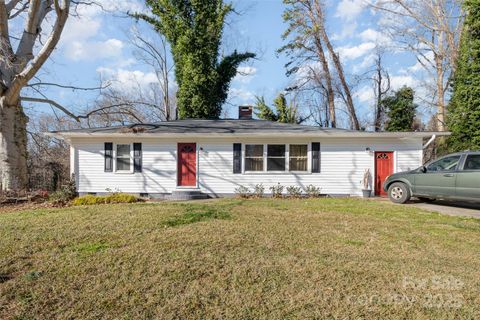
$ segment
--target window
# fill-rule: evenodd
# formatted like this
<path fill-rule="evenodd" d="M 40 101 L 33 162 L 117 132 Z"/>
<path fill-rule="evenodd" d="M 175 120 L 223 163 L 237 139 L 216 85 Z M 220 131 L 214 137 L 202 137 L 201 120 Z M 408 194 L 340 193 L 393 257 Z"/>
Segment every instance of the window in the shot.
<path fill-rule="evenodd" d="M 284 145 L 268 145 L 267 148 L 267 171 L 285 171 L 285 162 L 286 146 Z"/>
<path fill-rule="evenodd" d="M 263 145 L 245 145 L 245 171 L 263 171 L 263 162 L 264 164 L 263 155 Z"/>
<path fill-rule="evenodd" d="M 435 172 L 452 171 L 456 170 L 458 164 L 460 159 L 460 156 L 449 156 L 434 162 L 427 166 L 427 172 Z"/>
<path fill-rule="evenodd" d="M 241 156 L 239 153 L 241 146 L 237 146 L 237 153 L 234 146 L 234 174 L 236 166 L 239 167 L 238 173 L 247 172 L 297 172 L 302 172 L 306 173 L 310 171 L 309 161 L 312 161 L 311 172 L 319 172 L 320 160 L 320 143 L 312 143 L 312 151 L 310 152 L 309 144 L 246 144 L 243 150 L 243 159 L 237 159 Z M 244 166 L 242 171 L 242 165 L 241 160 L 244 160 Z M 316 167 L 319 171 L 313 171 Z M 314 149 L 315 145 L 318 148 Z M 316 153 L 313 152 L 316 149 Z"/>
<path fill-rule="evenodd" d="M 290 145 L 289 148 L 289 170 L 292 171 L 306 171 L 308 170 L 307 166 L 308 162 L 308 146 L 306 145 Z"/>
<path fill-rule="evenodd" d="M 468 155 L 465 162 L 464 169 L 462 170 L 480 170 L 480 154 L 476 155 Z"/>
<path fill-rule="evenodd" d="M 117 146 L 116 159 L 116 171 L 130 171 L 131 157 L 130 152 L 130 148 L 131 148 L 130 144 L 118 144 Z"/>

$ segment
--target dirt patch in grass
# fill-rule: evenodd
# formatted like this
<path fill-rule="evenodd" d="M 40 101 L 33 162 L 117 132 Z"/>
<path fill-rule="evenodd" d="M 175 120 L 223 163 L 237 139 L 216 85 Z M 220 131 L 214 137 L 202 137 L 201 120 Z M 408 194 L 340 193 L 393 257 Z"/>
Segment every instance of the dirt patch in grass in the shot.
<path fill-rule="evenodd" d="M 413 208 L 355 199 L 241 200 L 226 199 L 205 202 L 183 203 L 162 202 L 121 205 L 106 205 L 8 213 L 0 215 L 0 275 L 8 276 L 7 281 L 0 281 L 0 319 L 232 319 L 325 319 L 480 319 L 480 224 L 478 220 L 432 214 Z"/>

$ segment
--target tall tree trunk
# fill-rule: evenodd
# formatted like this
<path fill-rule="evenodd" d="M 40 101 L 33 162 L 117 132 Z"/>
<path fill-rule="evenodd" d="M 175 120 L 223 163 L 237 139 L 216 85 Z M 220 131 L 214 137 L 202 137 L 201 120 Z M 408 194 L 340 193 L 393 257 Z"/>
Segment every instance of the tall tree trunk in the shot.
<path fill-rule="evenodd" d="M 382 76 L 381 71 L 379 68 L 377 71 L 377 86 L 378 84 L 377 91 L 377 99 L 376 104 L 375 119 L 374 128 L 376 132 L 377 132 L 381 131 L 382 127 L 383 110 L 382 105 L 382 90 L 381 86 L 382 82 Z"/>
<path fill-rule="evenodd" d="M 446 109 L 445 104 L 445 100 L 444 77 L 444 70 L 442 64 L 443 59 L 437 54 L 435 53 L 434 58 L 436 66 L 437 80 L 436 78 L 437 96 L 437 127 L 439 131 L 446 131 L 445 118 Z"/>
<path fill-rule="evenodd" d="M 26 127 L 28 120 L 22 109 L 19 99 L 13 102 L 5 99 L 5 97 L 1 97 L 0 100 L 0 187 L 2 191 L 11 190 L 24 190 L 28 187 L 27 170 L 27 142 Z"/>
<path fill-rule="evenodd" d="M 376 132 L 380 131 L 384 128 L 385 116 L 385 112 L 382 101 L 390 89 L 390 77 L 387 71 L 384 70 L 382 66 L 382 54 L 378 51 L 376 60 L 375 64 L 376 71 L 375 69 L 376 74 L 373 79 L 376 91 L 375 96 L 376 94 L 375 118 L 374 123 L 374 129 Z"/>
<path fill-rule="evenodd" d="M 320 60 L 324 74 L 326 83 L 328 105 L 330 124 L 332 128 L 336 128 L 336 114 L 334 98 L 334 93 L 332 81 L 332 78 L 327 59 L 326 58 L 321 40 L 316 35 L 315 39 L 315 43 L 317 55 Z"/>
<path fill-rule="evenodd" d="M 324 28 L 321 28 L 322 37 L 332 58 L 340 80 L 342 86 L 345 94 L 347 108 L 351 119 L 351 123 L 354 130 L 360 130 L 360 125 L 356 113 L 351 93 L 344 74 L 343 67 L 341 63 L 338 55 L 335 51 L 328 37 Z"/>
<path fill-rule="evenodd" d="M 350 89 L 345 77 L 342 64 L 338 55 L 335 51 L 330 41 L 327 33 L 325 27 L 325 19 L 323 5 L 320 1 L 316 0 L 314 4 L 315 15 L 318 17 L 317 23 L 318 30 L 322 39 L 326 46 L 333 61 L 339 77 L 345 95 L 347 108 L 349 112 L 352 126 L 354 130 L 360 130 L 359 122 L 356 114 Z"/>

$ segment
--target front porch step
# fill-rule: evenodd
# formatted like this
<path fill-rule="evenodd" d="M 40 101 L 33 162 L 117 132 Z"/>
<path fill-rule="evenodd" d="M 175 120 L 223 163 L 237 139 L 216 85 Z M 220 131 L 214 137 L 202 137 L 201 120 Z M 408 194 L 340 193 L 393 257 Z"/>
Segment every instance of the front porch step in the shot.
<path fill-rule="evenodd" d="M 202 192 L 198 189 L 186 189 L 184 190 L 179 189 L 172 191 L 172 193 L 170 196 L 170 200 L 191 200 L 208 199 L 209 195 Z"/>

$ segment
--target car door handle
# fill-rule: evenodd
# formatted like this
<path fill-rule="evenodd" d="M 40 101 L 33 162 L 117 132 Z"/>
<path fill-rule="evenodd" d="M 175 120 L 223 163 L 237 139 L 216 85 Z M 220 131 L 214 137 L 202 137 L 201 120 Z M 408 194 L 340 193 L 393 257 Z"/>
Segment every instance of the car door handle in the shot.
<path fill-rule="evenodd" d="M 451 174 L 444 174 L 444 177 L 452 177 L 455 175 Z"/>

